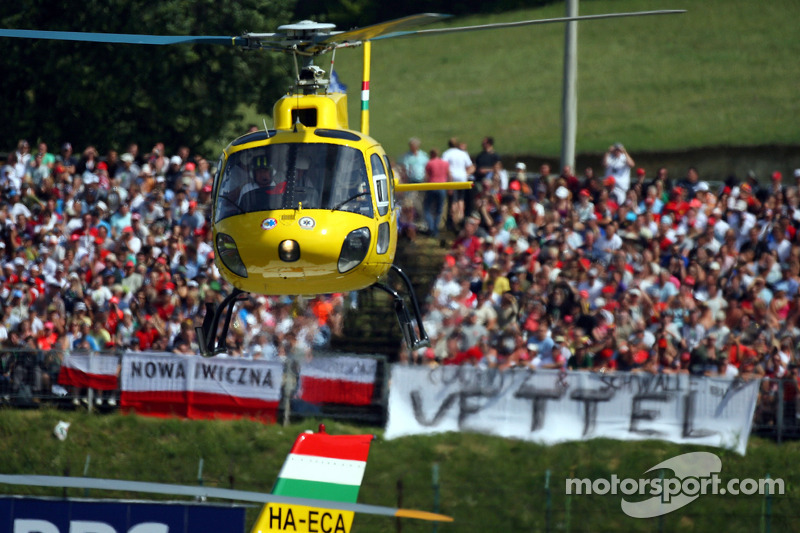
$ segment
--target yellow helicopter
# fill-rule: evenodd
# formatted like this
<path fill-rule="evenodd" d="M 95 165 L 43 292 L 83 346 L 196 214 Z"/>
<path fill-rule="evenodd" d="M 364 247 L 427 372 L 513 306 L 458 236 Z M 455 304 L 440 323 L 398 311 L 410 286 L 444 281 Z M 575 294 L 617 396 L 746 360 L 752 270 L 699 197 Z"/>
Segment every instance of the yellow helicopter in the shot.
<path fill-rule="evenodd" d="M 223 277 L 235 288 L 218 306 L 207 302 L 205 320 L 197 330 L 201 354 L 208 357 L 227 350 L 226 339 L 235 303 L 245 293 L 280 295 L 324 294 L 375 287 L 390 293 L 405 341 L 411 350 L 428 344 L 417 299 L 407 275 L 393 264 L 397 241 L 397 196 L 398 192 L 470 188 L 470 182 L 410 184 L 400 183 L 382 146 L 369 135 L 369 94 L 371 41 L 389 38 L 603 18 L 679 13 L 673 10 L 595 15 L 413 31 L 406 28 L 441 20 L 447 15 L 420 14 L 345 32 L 335 32 L 333 24 L 304 21 L 279 27 L 277 33 L 249 33 L 235 37 L 207 36 L 160 36 L 0 29 L 0 37 L 16 37 L 141 44 L 211 43 L 291 53 L 295 58 L 296 82 L 293 90 L 273 105 L 274 128 L 245 134 L 228 145 L 220 158 L 213 184 L 212 216 L 215 263 Z M 352 46 L 363 46 L 363 76 L 360 132 L 349 128 L 346 94 L 332 91 L 324 70 L 313 63 L 314 57 Z M 381 281 L 393 270 L 403 282 L 412 305 L 410 312 L 402 295 Z M 297 57 L 306 59 L 304 67 L 298 68 Z"/>

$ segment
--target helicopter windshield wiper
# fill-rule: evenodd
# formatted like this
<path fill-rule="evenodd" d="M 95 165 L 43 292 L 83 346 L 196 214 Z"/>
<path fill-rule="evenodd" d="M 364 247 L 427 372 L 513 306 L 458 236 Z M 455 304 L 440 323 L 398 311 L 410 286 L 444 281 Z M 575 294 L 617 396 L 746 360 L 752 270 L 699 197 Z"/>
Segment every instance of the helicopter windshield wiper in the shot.
<path fill-rule="evenodd" d="M 341 202 L 332 208 L 331 211 L 336 211 L 348 203 L 360 197 L 367 195 L 368 193 L 369 192 L 365 191 L 352 196 Z"/>

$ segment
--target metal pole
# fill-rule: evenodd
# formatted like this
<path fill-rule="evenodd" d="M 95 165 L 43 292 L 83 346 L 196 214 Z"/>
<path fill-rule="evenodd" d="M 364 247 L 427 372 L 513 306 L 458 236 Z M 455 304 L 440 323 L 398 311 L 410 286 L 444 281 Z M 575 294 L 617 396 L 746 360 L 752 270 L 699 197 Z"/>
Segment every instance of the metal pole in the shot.
<path fill-rule="evenodd" d="M 439 467 L 438 463 L 434 463 L 432 469 L 432 481 L 434 492 L 434 498 L 433 513 L 439 513 L 440 496 L 439 473 Z M 438 529 L 438 523 L 434 522 L 432 529 L 433 533 L 437 533 Z"/>
<path fill-rule="evenodd" d="M 83 473 L 83 477 L 88 477 L 89 468 L 90 464 L 90 456 L 91 455 L 87 454 L 84 467 Z M 87 488 L 85 489 L 84 490 L 84 497 L 89 497 L 89 489 Z"/>
<path fill-rule="evenodd" d="M 552 503 L 550 485 L 550 477 L 551 473 L 549 469 L 546 472 L 545 482 L 546 502 L 546 509 L 545 520 L 546 518 L 545 531 L 548 533 L 551 531 L 551 519 Z"/>
<path fill-rule="evenodd" d="M 203 478 L 203 469 L 204 461 L 202 457 L 199 458 L 197 478 L 198 485 L 203 486 L 204 483 Z M 202 502 L 206 501 L 206 496 L 199 496 L 194 499 Z"/>
<path fill-rule="evenodd" d="M 577 81 L 577 21 L 566 22 L 565 31 L 564 64 L 562 106 L 562 135 L 561 170 L 568 165 L 574 170 L 577 121 L 577 95 L 576 91 Z M 578 17 L 578 0 L 566 0 L 566 17 Z"/>
<path fill-rule="evenodd" d="M 778 389 L 777 390 L 777 398 L 776 421 L 775 419 L 777 433 L 776 438 L 778 444 L 782 443 L 782 438 L 784 426 L 784 389 L 782 380 L 777 380 Z"/>
<path fill-rule="evenodd" d="M 403 505 L 403 492 L 404 488 L 402 479 L 398 479 L 396 483 L 397 499 L 397 507 L 402 509 Z M 397 533 L 402 533 L 402 520 L 399 518 L 395 518 L 395 528 Z"/>
<path fill-rule="evenodd" d="M 764 505 L 763 525 L 763 529 L 764 533 L 771 533 L 771 515 L 772 499 L 772 495 L 770 491 L 766 491 Z M 768 472 L 765 477 L 768 481 L 770 479 L 770 475 Z"/>

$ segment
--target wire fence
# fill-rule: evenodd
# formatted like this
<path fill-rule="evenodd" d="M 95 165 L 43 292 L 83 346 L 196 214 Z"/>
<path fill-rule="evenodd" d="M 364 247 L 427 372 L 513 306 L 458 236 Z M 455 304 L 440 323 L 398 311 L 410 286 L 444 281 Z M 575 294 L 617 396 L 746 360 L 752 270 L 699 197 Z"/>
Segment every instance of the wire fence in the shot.
<path fill-rule="evenodd" d="M 119 406 L 120 390 L 100 391 L 89 388 L 65 387 L 59 384 L 59 375 L 66 352 L 53 351 L 5 350 L 0 353 L 0 405 L 19 408 L 35 408 L 45 405 L 67 408 L 80 408 L 105 412 L 116 410 Z M 758 400 L 751 428 L 751 434 L 773 439 L 779 443 L 787 439 L 800 439 L 800 411 L 798 407 L 800 386 L 794 377 L 788 375 L 782 378 L 761 378 Z M 372 402 L 358 409 L 353 408 L 345 409 L 333 405 L 311 406 L 305 404 L 297 398 L 281 399 L 281 405 L 291 405 L 292 416 L 324 416 L 329 418 L 381 425 L 385 425 L 389 384 L 390 366 L 385 356 L 375 356 L 378 362 Z M 115 357 L 119 363 L 122 352 L 98 352 L 96 357 Z"/>

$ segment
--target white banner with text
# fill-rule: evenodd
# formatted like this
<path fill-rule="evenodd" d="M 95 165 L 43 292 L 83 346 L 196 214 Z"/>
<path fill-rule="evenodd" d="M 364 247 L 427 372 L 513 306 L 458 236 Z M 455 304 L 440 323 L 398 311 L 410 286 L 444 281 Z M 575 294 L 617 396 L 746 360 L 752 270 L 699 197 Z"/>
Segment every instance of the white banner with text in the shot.
<path fill-rule="evenodd" d="M 120 375 L 121 389 L 121 407 L 145 414 L 160 416 L 176 415 L 191 418 L 227 418 L 250 417 L 274 421 L 281 395 L 283 364 L 277 361 L 254 361 L 237 358 L 206 358 L 173 354 L 130 352 L 123 355 Z"/>
<path fill-rule="evenodd" d="M 470 431 L 549 444 L 602 437 L 623 440 L 655 439 L 727 448 L 744 455 L 757 398 L 758 381 L 725 378 L 695 377 L 683 374 L 605 373 L 513 370 L 503 371 L 479 369 L 471 366 L 445 366 L 430 368 L 395 365 L 392 370 L 386 438 L 454 431 Z"/>

